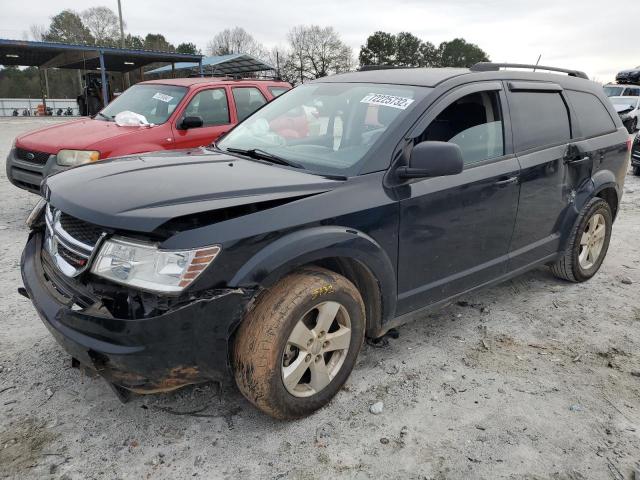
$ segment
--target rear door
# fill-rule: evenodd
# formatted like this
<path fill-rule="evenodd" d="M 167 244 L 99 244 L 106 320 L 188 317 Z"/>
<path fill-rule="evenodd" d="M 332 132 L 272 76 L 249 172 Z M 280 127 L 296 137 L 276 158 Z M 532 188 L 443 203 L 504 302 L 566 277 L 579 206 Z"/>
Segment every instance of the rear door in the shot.
<path fill-rule="evenodd" d="M 514 146 L 521 168 L 519 205 L 510 254 L 509 270 L 515 270 L 555 255 L 559 248 L 562 222 L 575 196 L 575 187 L 591 175 L 584 161 L 579 166 L 582 157 L 578 151 L 569 149 L 572 134 L 569 107 L 560 85 L 546 82 L 507 81 L 506 86 L 513 131 Z M 569 167 L 568 161 L 576 162 L 576 168 Z"/>
<path fill-rule="evenodd" d="M 179 116 L 174 126 L 175 148 L 189 148 L 209 145 L 232 127 L 227 89 L 222 87 L 200 90 L 190 100 Z M 186 116 L 196 116 L 202 118 L 204 126 L 197 128 L 183 129 L 180 124 Z"/>

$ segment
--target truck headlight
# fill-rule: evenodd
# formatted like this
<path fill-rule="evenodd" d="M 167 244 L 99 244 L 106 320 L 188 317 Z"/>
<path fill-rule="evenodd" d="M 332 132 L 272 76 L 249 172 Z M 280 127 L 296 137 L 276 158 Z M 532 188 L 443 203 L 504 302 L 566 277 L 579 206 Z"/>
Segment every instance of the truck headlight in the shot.
<path fill-rule="evenodd" d="M 97 161 L 100 157 L 100 153 L 96 151 L 68 150 L 60 150 L 57 154 L 57 164 L 61 166 L 76 166 Z"/>
<path fill-rule="evenodd" d="M 119 237 L 114 237 L 104 242 L 93 263 L 91 272 L 99 276 L 121 284 L 154 292 L 173 293 L 179 292 L 191 284 L 207 267 L 214 260 L 221 250 L 219 246 L 202 247 L 197 249 L 174 251 L 160 250 L 153 244 L 139 242 Z"/>

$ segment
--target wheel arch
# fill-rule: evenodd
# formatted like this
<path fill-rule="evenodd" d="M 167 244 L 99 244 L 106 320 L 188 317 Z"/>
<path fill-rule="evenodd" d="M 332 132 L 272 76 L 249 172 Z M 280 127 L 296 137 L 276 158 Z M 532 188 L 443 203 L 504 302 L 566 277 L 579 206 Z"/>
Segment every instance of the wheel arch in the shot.
<path fill-rule="evenodd" d="M 395 269 L 385 250 L 372 238 L 366 234 L 347 227 L 324 226 L 307 229 L 289 234 L 274 242 L 257 253 L 241 268 L 230 282 L 230 286 L 268 288 L 288 274 L 304 266 L 315 265 L 326 268 L 342 275 L 354 283 L 362 295 L 367 315 L 367 335 L 375 336 L 383 323 L 394 316 L 396 304 L 396 284 Z"/>

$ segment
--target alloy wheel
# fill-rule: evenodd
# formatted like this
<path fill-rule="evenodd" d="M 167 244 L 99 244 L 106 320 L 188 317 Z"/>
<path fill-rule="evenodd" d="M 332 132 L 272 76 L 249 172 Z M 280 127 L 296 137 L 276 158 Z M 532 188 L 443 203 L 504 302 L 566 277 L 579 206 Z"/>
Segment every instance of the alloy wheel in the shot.
<path fill-rule="evenodd" d="M 592 268 L 597 262 L 602 251 L 606 235 L 606 220 L 602 214 L 598 213 L 590 218 L 586 225 L 581 237 L 580 244 L 579 262 L 581 267 L 585 270 Z"/>
<path fill-rule="evenodd" d="M 318 393 L 325 388 L 338 373 L 343 366 L 351 341 L 351 321 L 346 309 L 340 303 L 333 301 L 327 301 L 317 305 L 305 313 L 295 325 L 288 339 L 282 356 L 281 371 L 282 379 L 285 387 L 290 394 L 297 397 L 307 397 Z"/>

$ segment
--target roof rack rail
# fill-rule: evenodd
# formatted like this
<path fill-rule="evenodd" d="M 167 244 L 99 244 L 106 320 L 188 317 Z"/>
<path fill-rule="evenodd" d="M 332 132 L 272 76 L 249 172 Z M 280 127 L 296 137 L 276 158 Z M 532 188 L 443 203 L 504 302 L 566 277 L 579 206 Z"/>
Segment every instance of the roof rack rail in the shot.
<path fill-rule="evenodd" d="M 469 69 L 472 71 L 478 72 L 489 71 L 497 71 L 501 68 L 516 68 L 548 71 L 566 73 L 570 76 L 586 79 L 589 79 L 587 75 L 582 71 L 539 65 L 521 64 L 511 63 L 478 62 Z"/>

